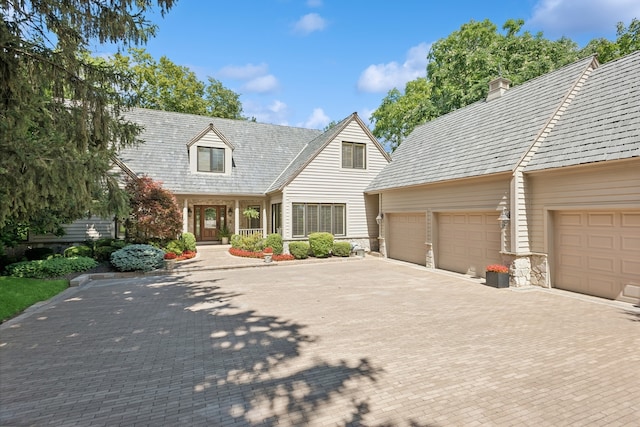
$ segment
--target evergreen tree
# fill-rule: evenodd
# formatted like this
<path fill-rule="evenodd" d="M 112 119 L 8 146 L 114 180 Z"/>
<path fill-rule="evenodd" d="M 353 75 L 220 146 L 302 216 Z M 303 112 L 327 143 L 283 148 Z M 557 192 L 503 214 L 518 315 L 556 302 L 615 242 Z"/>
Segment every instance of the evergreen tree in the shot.
<path fill-rule="evenodd" d="M 91 0 L 0 0 L 0 135 L 0 228 L 17 224 L 38 225 L 38 231 L 52 231 L 62 223 L 82 217 L 90 211 L 96 213 L 124 213 L 128 200 L 110 173 L 113 155 L 118 149 L 135 143 L 139 127 L 121 120 L 121 112 L 132 104 L 130 79 L 102 61 L 97 61 L 88 55 L 89 43 L 108 43 L 118 46 L 142 44 L 154 33 L 155 27 L 145 19 L 145 15 L 156 3 L 163 15 L 171 8 L 174 0 Z"/>

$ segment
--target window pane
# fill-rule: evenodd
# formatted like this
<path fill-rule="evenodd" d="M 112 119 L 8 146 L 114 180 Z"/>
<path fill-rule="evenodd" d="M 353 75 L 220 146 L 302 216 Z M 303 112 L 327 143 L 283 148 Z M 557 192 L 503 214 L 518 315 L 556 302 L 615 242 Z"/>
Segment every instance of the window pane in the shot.
<path fill-rule="evenodd" d="M 211 171 L 210 152 L 211 148 L 205 147 L 197 147 L 197 167 L 198 171 L 203 171 L 207 172 Z"/>
<path fill-rule="evenodd" d="M 332 233 L 331 225 L 332 223 L 332 205 L 320 205 L 319 231 Z"/>
<path fill-rule="evenodd" d="M 353 144 L 349 143 L 343 143 L 342 148 L 342 167 L 345 168 L 352 168 L 353 166 Z"/>
<path fill-rule="evenodd" d="M 218 172 L 224 172 L 224 148 L 213 148 L 211 155 L 211 171 Z"/>
<path fill-rule="evenodd" d="M 363 169 L 365 168 L 365 145 L 363 144 L 354 144 L 354 168 Z"/>
<path fill-rule="evenodd" d="M 304 204 L 293 204 L 292 209 L 292 236 L 304 236 Z"/>
<path fill-rule="evenodd" d="M 306 235 L 318 231 L 318 205 L 306 205 Z"/>
<path fill-rule="evenodd" d="M 334 212 L 333 235 L 346 235 L 345 228 L 345 205 L 334 205 L 333 208 Z"/>

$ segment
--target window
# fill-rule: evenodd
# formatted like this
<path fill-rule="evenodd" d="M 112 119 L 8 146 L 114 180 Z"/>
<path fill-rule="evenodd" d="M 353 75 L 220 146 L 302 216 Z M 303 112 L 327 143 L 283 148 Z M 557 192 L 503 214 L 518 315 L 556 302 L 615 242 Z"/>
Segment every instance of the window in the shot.
<path fill-rule="evenodd" d="M 324 204 L 302 203 L 294 203 L 292 207 L 292 236 L 297 237 L 306 236 L 314 232 L 329 232 L 336 236 L 341 236 L 346 234 L 345 229 L 345 214 L 346 210 L 344 204 Z"/>
<path fill-rule="evenodd" d="M 225 173 L 225 167 L 224 148 L 203 147 L 199 146 L 197 148 L 197 170 L 200 172 L 210 172 Z"/>
<path fill-rule="evenodd" d="M 361 169 L 366 169 L 366 144 L 343 142 L 342 147 L 342 168 Z"/>
<path fill-rule="evenodd" d="M 282 203 L 271 204 L 272 218 L 272 233 L 277 233 L 282 234 Z"/>
<path fill-rule="evenodd" d="M 252 209 L 258 212 L 258 217 L 254 218 L 247 218 L 247 224 L 248 228 L 253 229 L 257 229 L 261 228 L 261 221 L 260 214 L 261 210 L 260 206 L 254 206 L 248 206 L 248 209 Z"/>

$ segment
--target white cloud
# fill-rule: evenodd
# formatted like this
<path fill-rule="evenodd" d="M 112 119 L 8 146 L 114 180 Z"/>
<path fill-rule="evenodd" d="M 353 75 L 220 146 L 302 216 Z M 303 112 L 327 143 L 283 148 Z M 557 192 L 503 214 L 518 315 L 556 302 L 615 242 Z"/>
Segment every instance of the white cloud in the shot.
<path fill-rule="evenodd" d="M 268 93 L 273 92 L 278 89 L 279 85 L 278 81 L 275 76 L 270 74 L 263 76 L 257 77 L 249 81 L 242 86 L 242 90 L 247 92 L 260 93 Z"/>
<path fill-rule="evenodd" d="M 379 64 L 371 65 L 364 70 L 360 76 L 357 85 L 358 89 L 363 92 L 376 92 L 385 93 L 394 88 L 403 89 L 406 83 L 419 77 L 423 77 L 426 73 L 427 57 L 430 48 L 429 44 L 423 42 L 417 46 L 411 47 L 407 53 L 406 61 L 401 65 L 394 61 L 384 64 Z"/>
<path fill-rule="evenodd" d="M 325 113 L 322 108 L 314 108 L 312 113 L 302 125 L 302 127 L 306 128 L 315 129 L 321 129 L 330 123 L 330 119 Z"/>
<path fill-rule="evenodd" d="M 255 117 L 258 122 L 276 124 L 288 126 L 287 118 L 289 111 L 287 104 L 278 100 L 274 100 L 271 104 L 266 105 L 253 101 L 247 101 L 243 102 L 243 110 L 248 117 Z"/>
<path fill-rule="evenodd" d="M 305 35 L 309 34 L 315 31 L 319 31 L 323 30 L 326 26 L 326 20 L 316 13 L 311 13 L 306 15 L 305 15 L 297 21 L 294 25 L 294 32 Z"/>
<path fill-rule="evenodd" d="M 268 73 L 268 65 L 265 63 L 255 65 L 250 63 L 242 66 L 235 66 L 231 65 L 223 67 L 218 73 L 219 77 L 241 80 L 247 80 L 262 76 Z"/>
<path fill-rule="evenodd" d="M 578 33 L 603 32 L 615 32 L 615 26 L 618 21 L 628 24 L 633 17 L 640 17 L 640 2 L 636 0 L 539 0 L 535 6 L 532 17 L 526 24 L 540 29 L 547 35 L 558 36 L 565 35 L 572 38 Z"/>
<path fill-rule="evenodd" d="M 307 6 L 310 7 L 319 7 L 323 6 L 323 1 L 321 0 L 307 0 Z"/>

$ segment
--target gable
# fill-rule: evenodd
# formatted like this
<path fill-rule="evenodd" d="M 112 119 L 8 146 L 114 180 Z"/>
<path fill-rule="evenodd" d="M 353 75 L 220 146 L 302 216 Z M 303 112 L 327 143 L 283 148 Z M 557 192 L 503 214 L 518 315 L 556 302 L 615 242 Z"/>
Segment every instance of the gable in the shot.
<path fill-rule="evenodd" d="M 292 181 L 322 154 L 326 159 L 322 168 L 328 174 L 342 169 L 342 150 L 335 150 L 339 145 L 341 149 L 343 143 L 364 144 L 366 148 L 366 158 L 372 157 L 377 160 L 382 160 L 385 164 L 390 161 L 390 157 L 364 124 L 354 112 L 335 126 L 308 143 L 269 188 L 268 192 L 280 191 Z M 371 170 L 366 166 L 364 170 Z M 331 145 L 328 151 L 324 151 Z"/>

